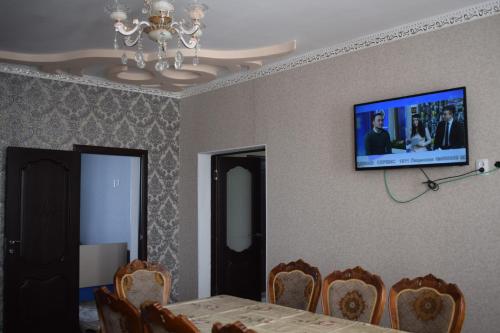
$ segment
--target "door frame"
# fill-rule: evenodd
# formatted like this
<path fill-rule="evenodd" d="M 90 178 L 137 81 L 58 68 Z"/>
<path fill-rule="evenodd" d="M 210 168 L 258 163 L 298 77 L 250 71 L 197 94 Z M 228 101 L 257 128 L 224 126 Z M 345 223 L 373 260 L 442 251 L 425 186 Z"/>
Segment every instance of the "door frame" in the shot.
<path fill-rule="evenodd" d="M 212 192 L 211 182 L 212 178 L 211 159 L 213 155 L 221 155 L 243 153 L 259 150 L 264 150 L 266 154 L 265 183 L 265 190 L 266 238 L 265 242 L 266 250 L 265 257 L 266 277 L 267 275 L 269 259 L 268 234 L 268 177 L 267 146 L 264 144 L 260 145 L 250 146 L 203 152 L 198 153 L 197 174 L 197 210 L 198 216 L 197 223 L 198 230 L 197 235 L 198 279 L 198 298 L 209 297 L 211 294 L 211 228 L 212 208 L 211 206 Z M 266 298 L 268 287 L 266 282 Z"/>
<path fill-rule="evenodd" d="M 146 150 L 123 148 L 108 147 L 85 145 L 73 145 L 73 150 L 77 151 L 81 154 L 92 154 L 111 155 L 140 157 L 140 205 L 139 209 L 138 254 L 138 259 L 147 260 L 147 200 L 148 202 L 147 193 L 148 165 L 148 151 Z"/>

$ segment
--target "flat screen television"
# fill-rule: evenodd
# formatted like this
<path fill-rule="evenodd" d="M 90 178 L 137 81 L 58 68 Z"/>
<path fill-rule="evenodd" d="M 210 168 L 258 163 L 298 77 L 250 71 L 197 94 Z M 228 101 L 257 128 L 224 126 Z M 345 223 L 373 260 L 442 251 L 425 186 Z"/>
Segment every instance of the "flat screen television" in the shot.
<path fill-rule="evenodd" d="M 457 88 L 354 105 L 355 151 L 355 170 L 363 170 L 414 167 L 465 165 L 469 164 L 467 135 L 466 87 Z"/>

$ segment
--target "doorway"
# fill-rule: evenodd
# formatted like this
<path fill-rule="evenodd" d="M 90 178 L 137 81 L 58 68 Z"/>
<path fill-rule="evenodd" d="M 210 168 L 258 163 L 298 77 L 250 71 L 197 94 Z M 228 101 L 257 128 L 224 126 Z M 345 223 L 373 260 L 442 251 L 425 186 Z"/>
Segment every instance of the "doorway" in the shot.
<path fill-rule="evenodd" d="M 127 243 L 128 259 L 147 259 L 147 150 L 79 145 L 74 145 L 74 150 L 81 154 L 81 183 L 82 187 L 81 198 L 81 218 L 80 239 L 82 243 L 109 243 L 115 240 L 123 240 Z M 103 219 L 101 215 L 108 216 L 105 226 L 97 222 Z M 99 186 L 106 181 L 113 191 L 107 191 L 107 187 Z M 120 219 L 127 221 L 124 225 L 118 225 Z M 101 196 L 101 201 L 92 196 L 92 192 L 96 196 Z M 123 206 L 114 208 L 117 202 Z M 96 229 L 100 230 L 98 234 L 94 233 Z M 115 231 L 120 228 L 127 230 Z M 116 230 L 109 233 L 109 229 Z M 117 214 L 123 215 L 117 218 Z M 124 200 L 118 201 L 119 197 Z"/>
<path fill-rule="evenodd" d="M 135 259 L 146 260 L 146 191 L 147 171 L 145 167 L 147 163 L 147 151 L 142 150 L 102 147 L 75 145 L 73 149 L 80 153 L 81 157 L 80 233 L 80 270 L 79 279 L 80 294 L 79 298 L 81 305 L 90 301 L 90 306 L 93 306 L 93 290 L 98 287 L 105 286 L 112 291 L 114 274 L 118 268 Z"/>
<path fill-rule="evenodd" d="M 147 151 L 142 150 L 74 145 L 74 151 L 63 151 L 29 148 L 7 147 L 5 223 L 5 242 L 7 249 L 4 255 L 5 292 L 4 303 L 5 315 L 4 319 L 6 332 L 57 331 L 72 332 L 78 329 L 79 275 L 83 271 L 81 266 L 83 259 L 80 245 L 80 178 L 81 156 L 87 154 L 120 155 L 138 157 L 141 161 L 136 161 L 135 168 L 140 169 L 139 190 L 136 195 L 139 205 L 133 214 L 137 214 L 139 219 L 134 228 L 138 229 L 135 245 L 137 257 L 146 261 L 147 251 Z M 107 262 L 114 251 L 109 251 L 96 257 Z M 105 271 L 100 269 L 94 263 L 88 266 L 99 272 Z M 120 186 L 117 178 L 113 185 Z M 54 321 L 55 317 L 63 319 Z"/>
<path fill-rule="evenodd" d="M 234 153 L 216 154 L 211 157 L 212 178 L 211 183 L 211 295 L 227 294 L 260 301 L 266 297 L 266 236 L 265 183 L 266 165 L 265 150 L 259 149 Z"/>

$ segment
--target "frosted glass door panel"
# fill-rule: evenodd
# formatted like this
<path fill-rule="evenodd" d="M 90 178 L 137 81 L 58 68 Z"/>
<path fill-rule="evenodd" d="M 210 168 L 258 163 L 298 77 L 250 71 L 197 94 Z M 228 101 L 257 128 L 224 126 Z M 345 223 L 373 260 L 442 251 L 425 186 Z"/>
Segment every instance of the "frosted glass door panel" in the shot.
<path fill-rule="evenodd" d="M 252 239 L 251 235 L 252 231 L 251 209 L 252 179 L 251 173 L 247 170 L 239 166 L 228 171 L 227 176 L 226 191 L 227 189 L 227 206 L 226 210 L 227 216 L 227 223 L 226 242 L 228 247 L 232 250 L 237 252 L 241 252 L 252 246 Z"/>

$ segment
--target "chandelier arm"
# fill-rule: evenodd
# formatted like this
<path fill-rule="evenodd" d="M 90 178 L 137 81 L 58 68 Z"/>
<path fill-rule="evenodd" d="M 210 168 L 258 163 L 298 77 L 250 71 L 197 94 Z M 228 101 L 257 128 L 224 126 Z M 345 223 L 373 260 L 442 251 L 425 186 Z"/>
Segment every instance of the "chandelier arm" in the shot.
<path fill-rule="evenodd" d="M 195 38 L 191 38 L 188 43 L 187 41 L 186 41 L 183 35 L 179 33 L 179 35 L 178 35 L 180 40 L 185 47 L 189 49 L 194 49 L 198 43 L 196 39 Z"/>
<path fill-rule="evenodd" d="M 136 19 L 133 21 L 134 27 L 130 29 L 122 22 L 120 21 L 114 23 L 115 31 L 116 31 L 125 36 L 129 36 L 132 35 L 144 27 L 150 27 L 151 25 L 149 22 L 145 21 L 140 21 L 140 22 Z"/>
<path fill-rule="evenodd" d="M 123 41 L 126 46 L 131 47 L 137 44 L 137 43 L 141 37 L 142 33 L 142 30 L 139 30 L 136 36 L 134 37 L 133 38 L 131 34 L 129 37 L 128 35 L 126 39 L 125 37 Z"/>
<path fill-rule="evenodd" d="M 187 35 L 191 35 L 198 31 L 200 29 L 200 25 L 199 23 L 195 23 L 190 29 L 185 28 L 182 21 L 180 22 L 173 22 L 171 25 L 171 27 L 175 29 L 178 32 L 176 33 Z"/>

